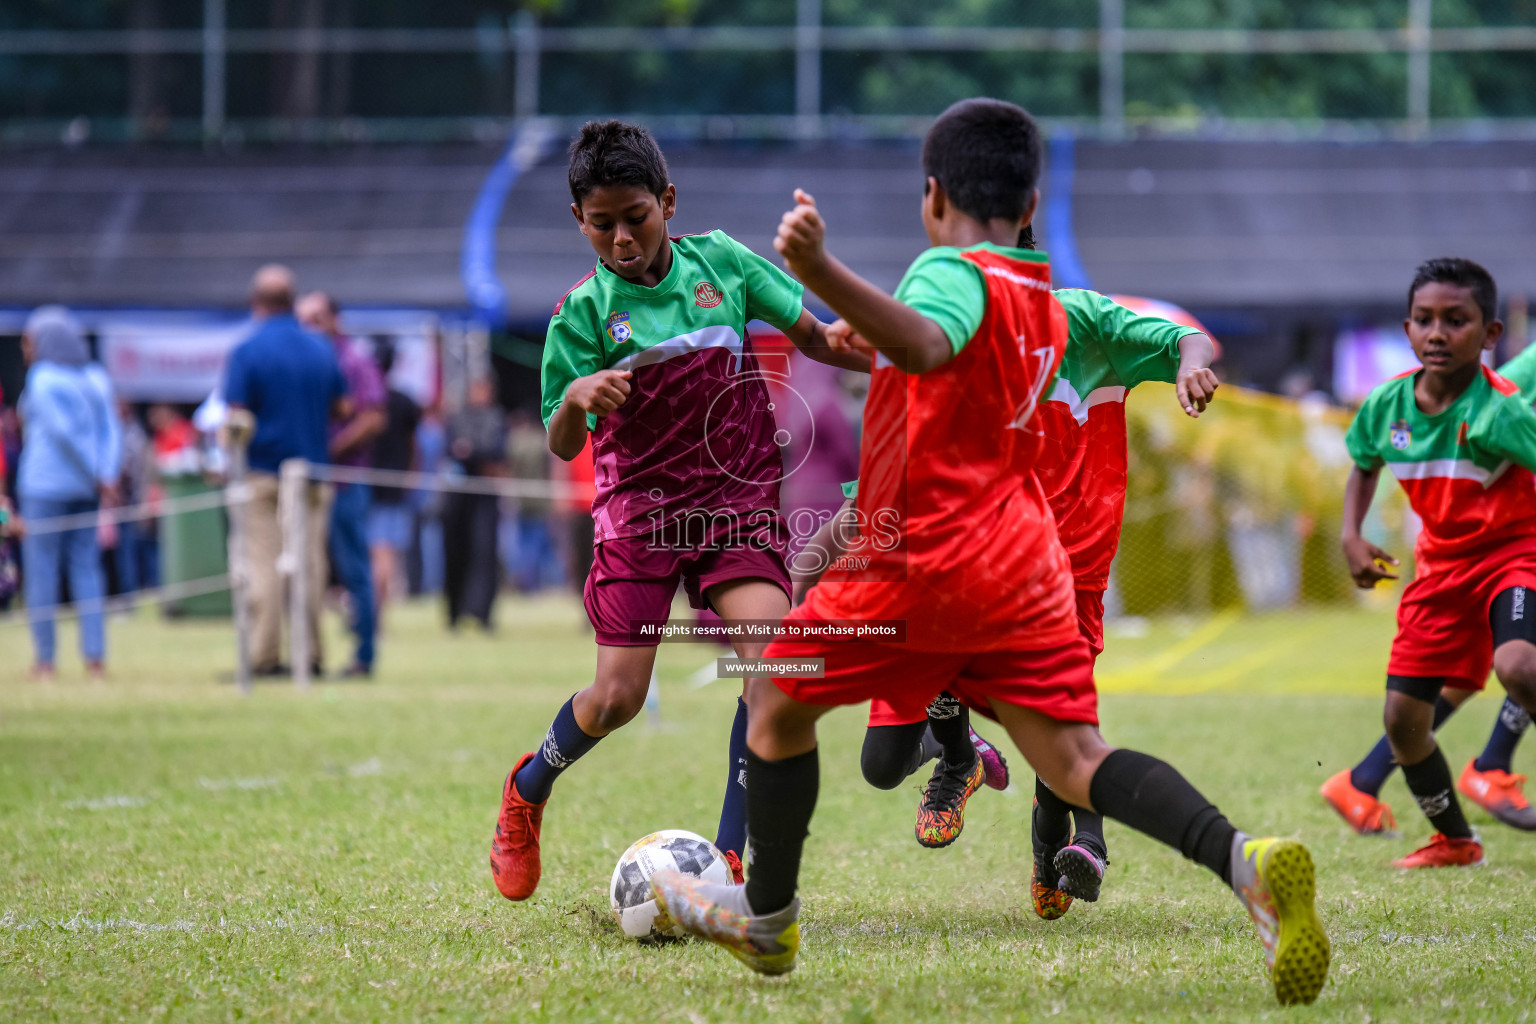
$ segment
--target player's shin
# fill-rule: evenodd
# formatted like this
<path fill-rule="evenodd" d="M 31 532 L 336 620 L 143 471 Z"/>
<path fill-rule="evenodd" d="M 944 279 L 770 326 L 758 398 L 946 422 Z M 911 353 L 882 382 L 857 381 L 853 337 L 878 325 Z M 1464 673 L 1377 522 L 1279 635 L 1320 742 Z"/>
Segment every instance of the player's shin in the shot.
<path fill-rule="evenodd" d="M 1097 811 L 1153 837 L 1212 870 L 1228 884 L 1232 884 L 1231 857 L 1234 844 L 1243 835 L 1173 767 L 1156 758 L 1132 750 L 1116 749 L 1104 759 L 1090 781 L 1090 798 Z"/>
<path fill-rule="evenodd" d="M 587 734 L 577 723 L 573 697 L 565 703 L 555 717 L 538 751 L 518 772 L 516 778 L 517 792 L 528 802 L 538 804 L 548 799 L 554 781 L 567 768 L 596 745 L 602 737 Z"/>
<path fill-rule="evenodd" d="M 956 698 L 945 692 L 939 694 L 930 704 L 927 710 L 928 726 L 934 738 L 942 748 L 944 761 L 952 767 L 970 765 L 976 758 L 977 752 L 970 738 L 970 719 L 968 709 Z"/>
<path fill-rule="evenodd" d="M 1389 740 L 1384 735 L 1376 745 L 1350 772 L 1350 783 L 1356 789 L 1373 797 L 1378 796 L 1383 785 L 1398 765 L 1393 755 Z M 1436 731 L 1455 711 L 1459 705 L 1448 700 L 1442 695 L 1435 698 L 1433 716 L 1433 727 Z"/>
<path fill-rule="evenodd" d="M 1484 750 L 1477 758 L 1474 764 L 1475 769 L 1480 772 L 1499 770 L 1511 772 L 1514 752 L 1521 738 L 1532 722 L 1530 714 L 1506 696 Z"/>
<path fill-rule="evenodd" d="M 729 741 L 727 779 L 715 844 L 727 857 L 728 862 L 735 858 L 732 864 L 733 875 L 740 874 L 740 859 L 745 850 L 747 826 L 746 791 L 747 749 L 747 704 L 739 697 Z"/>
<path fill-rule="evenodd" d="M 1420 808 L 1438 832 L 1452 839 L 1467 839 L 1473 836 L 1454 791 L 1451 772 L 1441 749 L 1437 745 L 1429 756 L 1413 764 L 1403 764 L 1404 779 Z"/>
<path fill-rule="evenodd" d="M 747 821 L 750 870 L 746 885 L 746 898 L 753 914 L 773 914 L 794 900 L 804 842 L 817 799 L 819 784 L 819 759 L 815 747 L 807 752 L 776 761 L 762 759 L 749 749 L 747 753 Z"/>

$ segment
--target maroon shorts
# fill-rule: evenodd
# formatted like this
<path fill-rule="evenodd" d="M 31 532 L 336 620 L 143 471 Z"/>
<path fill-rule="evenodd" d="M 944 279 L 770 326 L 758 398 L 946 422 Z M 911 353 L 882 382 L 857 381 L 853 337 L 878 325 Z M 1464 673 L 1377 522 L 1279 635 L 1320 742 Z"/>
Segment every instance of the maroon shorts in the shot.
<path fill-rule="evenodd" d="M 792 585 L 786 564 L 787 531 L 780 515 L 758 512 L 743 516 L 714 516 L 702 526 L 699 537 L 687 537 L 687 543 L 658 543 L 650 534 L 601 540 L 595 545 L 593 566 L 584 585 L 584 604 L 598 644 L 606 646 L 656 646 L 659 641 L 654 631 L 670 619 L 672 601 L 681 579 L 692 608 L 709 608 L 705 594 L 712 585 L 757 577 L 778 585 L 789 595 Z"/>
<path fill-rule="evenodd" d="M 1392 645 L 1388 674 L 1411 677 L 1449 677 L 1447 685 L 1463 689 L 1483 690 L 1493 662 L 1493 631 L 1488 617 L 1495 597 L 1508 588 L 1519 586 L 1536 589 L 1536 538 L 1526 537 L 1472 557 L 1421 561 L 1417 575 L 1405 588 L 1397 611 L 1398 630 Z"/>
<path fill-rule="evenodd" d="M 765 658 L 824 659 L 825 678 L 775 678 L 774 683 L 790 698 L 811 705 L 844 705 L 871 701 L 870 725 L 903 724 L 922 720 L 932 699 L 945 690 L 972 709 L 993 718 L 992 700 L 1034 710 L 1055 720 L 1097 724 L 1097 703 L 1091 656 L 1087 643 L 1080 638 L 1060 647 L 1034 651 L 936 652 L 912 651 L 900 645 L 828 641 L 773 641 L 764 653 Z"/>

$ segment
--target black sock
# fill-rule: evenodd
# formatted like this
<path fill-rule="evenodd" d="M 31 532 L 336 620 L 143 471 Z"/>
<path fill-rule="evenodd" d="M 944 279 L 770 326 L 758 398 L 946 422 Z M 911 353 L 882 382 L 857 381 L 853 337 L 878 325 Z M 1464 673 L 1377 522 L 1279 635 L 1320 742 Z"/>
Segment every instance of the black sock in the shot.
<path fill-rule="evenodd" d="M 924 720 L 919 755 L 908 774 L 909 775 L 916 771 L 921 765 L 931 760 L 940 759 L 943 755 L 944 749 L 935 738 L 928 722 Z"/>
<path fill-rule="evenodd" d="M 788 905 L 795 895 L 803 847 L 817 799 L 819 783 L 819 765 L 817 749 L 779 761 L 767 761 L 748 750 L 747 820 L 750 870 L 746 885 L 746 900 L 755 914 L 773 913 Z"/>
<path fill-rule="evenodd" d="M 961 702 L 944 691 L 929 706 L 927 714 L 929 728 L 934 738 L 943 747 L 943 760 L 952 767 L 973 765 L 977 755 L 969 736 L 969 711 Z"/>
<path fill-rule="evenodd" d="M 1477 758 L 1474 766 L 1477 771 L 1503 770 L 1507 772 L 1511 770 L 1514 751 L 1521 737 L 1530 725 L 1531 717 L 1523 708 L 1506 697 L 1484 750 Z"/>
<path fill-rule="evenodd" d="M 596 745 L 601 738 L 588 735 L 577 724 L 573 708 L 574 697 L 565 703 L 557 714 L 536 754 L 517 774 L 516 785 L 518 793 L 523 799 L 536 804 L 547 800 L 555 779 L 567 768 Z"/>
<path fill-rule="evenodd" d="M 1072 841 L 1074 845 L 1082 846 L 1090 850 L 1107 863 L 1107 846 L 1103 832 L 1103 816 L 1087 809 L 1072 807 L 1073 831 Z"/>
<path fill-rule="evenodd" d="M 1398 766 L 1393 756 L 1388 739 L 1384 735 L 1362 761 L 1351 770 L 1350 779 L 1355 789 L 1373 796 L 1377 796 L 1388 777 Z M 1458 707 L 1441 696 L 1437 696 L 1434 702 L 1434 716 L 1432 728 L 1437 730 Z"/>
<path fill-rule="evenodd" d="M 1472 834 L 1453 789 L 1452 775 L 1443 753 L 1437 745 L 1433 753 L 1416 764 L 1403 766 L 1404 777 L 1421 810 L 1439 832 L 1450 838 L 1469 838 Z"/>
<path fill-rule="evenodd" d="M 1110 753 L 1090 780 L 1090 799 L 1099 813 L 1124 823 L 1180 851 L 1185 856 L 1209 868 L 1231 886 L 1231 845 L 1238 832 L 1225 817 L 1171 766 L 1147 754 L 1119 748 Z"/>
<path fill-rule="evenodd" d="M 1035 788 L 1035 804 L 1032 815 L 1032 827 L 1033 837 L 1036 847 L 1051 850 L 1066 845 L 1070 838 L 1072 806 L 1059 797 L 1037 777 Z"/>
<path fill-rule="evenodd" d="M 885 726 L 872 726 L 866 729 L 861 755 L 861 769 L 864 779 L 875 788 L 887 790 L 896 788 L 930 758 L 925 749 L 926 720 L 915 723 Z"/>

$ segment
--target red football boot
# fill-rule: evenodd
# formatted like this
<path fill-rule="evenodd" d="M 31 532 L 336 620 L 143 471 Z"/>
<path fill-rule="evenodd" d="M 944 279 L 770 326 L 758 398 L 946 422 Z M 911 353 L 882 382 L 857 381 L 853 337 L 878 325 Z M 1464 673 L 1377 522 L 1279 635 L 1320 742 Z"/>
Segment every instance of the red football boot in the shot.
<path fill-rule="evenodd" d="M 1402 869 L 1445 867 L 1476 867 L 1484 864 L 1483 847 L 1475 834 L 1470 838 L 1450 838 L 1437 831 L 1427 845 L 1402 858 L 1393 861 L 1393 866 Z"/>
<path fill-rule="evenodd" d="M 515 779 L 518 771 L 534 757 L 536 753 L 527 753 L 519 760 L 506 780 L 489 859 L 496 886 L 505 898 L 515 901 L 525 900 L 536 890 L 541 874 L 541 863 L 539 839 L 543 810 L 548 802 L 533 804 L 523 799 L 516 790 Z"/>

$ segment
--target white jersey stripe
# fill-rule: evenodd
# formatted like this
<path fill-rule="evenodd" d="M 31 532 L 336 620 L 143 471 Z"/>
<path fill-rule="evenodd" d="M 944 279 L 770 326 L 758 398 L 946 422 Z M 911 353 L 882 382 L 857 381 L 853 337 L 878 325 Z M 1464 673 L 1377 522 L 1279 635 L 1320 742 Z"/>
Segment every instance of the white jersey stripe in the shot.
<path fill-rule="evenodd" d="M 1123 404 L 1126 398 L 1127 388 L 1121 386 L 1103 387 L 1097 388 L 1090 392 L 1086 399 L 1080 397 L 1071 384 L 1065 378 L 1059 377 L 1047 401 L 1057 402 L 1067 405 L 1071 411 L 1074 418 L 1080 425 L 1085 423 L 1090 409 L 1101 404 L 1112 403 Z"/>
<path fill-rule="evenodd" d="M 711 347 L 722 347 L 731 351 L 735 359 L 735 369 L 740 372 L 742 356 L 742 340 L 734 329 L 727 325 L 713 325 L 685 335 L 677 336 L 636 352 L 617 361 L 612 368 L 632 371 L 644 366 L 654 365 L 675 357 L 701 351 Z"/>
<path fill-rule="evenodd" d="M 1400 481 L 1435 479 L 1464 479 L 1476 481 L 1486 489 L 1499 479 L 1512 464 L 1507 460 L 1492 470 L 1483 469 L 1468 459 L 1431 459 L 1417 462 L 1387 462 L 1393 474 Z"/>

